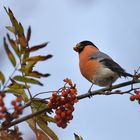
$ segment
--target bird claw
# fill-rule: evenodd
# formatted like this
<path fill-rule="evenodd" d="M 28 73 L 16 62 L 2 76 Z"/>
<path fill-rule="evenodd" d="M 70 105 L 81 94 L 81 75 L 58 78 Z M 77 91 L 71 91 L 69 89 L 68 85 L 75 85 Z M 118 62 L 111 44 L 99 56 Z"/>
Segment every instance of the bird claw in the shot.
<path fill-rule="evenodd" d="M 89 96 L 88 94 L 89 99 L 90 98 L 92 97 L 92 93 L 90 88 L 88 91 Z"/>

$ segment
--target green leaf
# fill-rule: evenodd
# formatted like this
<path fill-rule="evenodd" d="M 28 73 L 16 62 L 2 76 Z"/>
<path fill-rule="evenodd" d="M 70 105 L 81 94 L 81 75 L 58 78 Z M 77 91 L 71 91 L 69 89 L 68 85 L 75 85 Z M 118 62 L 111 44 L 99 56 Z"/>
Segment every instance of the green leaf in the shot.
<path fill-rule="evenodd" d="M 83 138 L 82 137 L 77 135 L 77 134 L 74 133 L 75 139 L 76 140 L 83 140 Z"/>
<path fill-rule="evenodd" d="M 36 131 L 38 138 L 38 140 L 50 140 L 50 139 L 42 130 L 38 129 Z"/>
<path fill-rule="evenodd" d="M 34 100 L 36 99 L 32 100 L 32 104 L 31 104 L 33 112 L 36 112 L 43 109 L 47 108 L 47 104 L 46 101 L 40 100 L 36 100 L 38 99 Z M 45 113 L 44 115 L 43 113 L 39 115 L 42 119 L 42 121 L 43 119 L 46 124 L 48 123 L 46 122 L 51 122 L 55 123 L 55 122 L 54 118 L 53 118 L 49 116 Z M 51 113 L 51 110 L 50 111 Z"/>
<path fill-rule="evenodd" d="M 44 56 L 38 55 L 40 56 L 34 56 L 26 59 L 23 61 L 44 61 L 51 58 L 52 56 L 53 55 L 48 55 Z"/>
<path fill-rule="evenodd" d="M 32 101 L 32 104 L 31 104 L 34 109 L 33 111 L 37 111 L 43 109 L 47 107 L 47 103 L 42 100 L 38 100 L 36 99 Z"/>
<path fill-rule="evenodd" d="M 50 76 L 50 74 L 46 73 L 47 74 L 43 74 L 37 71 L 33 71 L 25 74 L 27 75 L 25 76 L 29 76 L 37 78 L 46 77 Z"/>
<path fill-rule="evenodd" d="M 6 38 L 3 39 L 4 43 L 4 47 L 9 59 L 15 68 L 16 64 L 16 60 L 13 54 L 10 50 L 6 41 Z"/>
<path fill-rule="evenodd" d="M 7 29 L 12 33 L 16 34 L 15 27 L 11 26 L 6 26 L 6 30 Z"/>
<path fill-rule="evenodd" d="M 48 127 L 43 119 L 38 116 L 36 120 L 38 125 L 50 138 L 54 140 L 58 140 L 58 138 L 56 134 Z"/>
<path fill-rule="evenodd" d="M 23 59 L 24 60 L 29 58 L 30 53 L 28 48 L 26 48 L 23 54 L 24 54 Z"/>
<path fill-rule="evenodd" d="M 36 121 L 32 118 L 28 120 L 26 120 L 26 121 L 30 127 L 38 137 L 38 139 L 43 140 L 50 140 L 50 138 L 44 133 L 46 132 L 43 132 L 40 128 L 39 130 L 36 126 Z M 41 137 L 40 138 L 40 136 L 41 136 Z"/>
<path fill-rule="evenodd" d="M 46 42 L 39 45 L 36 45 L 30 48 L 29 49 L 30 52 L 36 51 L 40 49 L 46 47 L 44 46 L 48 45 L 49 42 Z"/>
<path fill-rule="evenodd" d="M 49 116 L 46 114 L 42 114 L 41 116 L 44 121 L 47 122 L 51 122 L 56 123 L 55 119 L 54 118 Z"/>
<path fill-rule="evenodd" d="M 35 67 L 36 62 L 32 61 L 29 61 L 25 66 L 21 66 L 23 67 L 19 70 L 25 73 L 26 74 L 30 73 L 33 69 L 34 65 Z"/>
<path fill-rule="evenodd" d="M 19 58 L 20 56 L 19 47 L 18 46 L 16 42 L 17 41 L 15 41 L 12 39 L 11 39 L 9 34 L 7 34 L 7 37 L 10 44 L 13 49 Z"/>
<path fill-rule="evenodd" d="M 24 36 L 24 29 L 21 23 L 19 22 L 18 32 L 19 36 Z"/>
<path fill-rule="evenodd" d="M 18 22 L 14 16 L 14 15 L 10 8 L 9 7 L 7 11 L 6 7 L 4 7 L 5 10 L 10 18 L 12 24 L 15 29 L 16 34 L 17 33 L 19 28 L 19 26 Z"/>
<path fill-rule="evenodd" d="M 8 89 L 3 92 L 7 93 L 11 93 L 16 96 L 22 95 L 23 99 L 25 102 L 29 101 L 28 97 L 25 92 L 24 89 Z"/>
<path fill-rule="evenodd" d="M 38 85 L 43 86 L 43 84 L 37 80 L 32 78 L 22 77 L 24 76 L 16 76 L 12 79 L 22 82 L 25 82 Z"/>
<path fill-rule="evenodd" d="M 23 84 L 21 84 L 12 79 L 11 80 L 12 83 L 8 86 L 10 90 L 11 89 L 26 89 L 31 87 L 29 85 L 27 86 Z"/>
<path fill-rule="evenodd" d="M 0 73 L 0 80 L 2 83 L 3 85 L 5 82 L 5 77 L 3 73 L 2 72 L 1 70 Z"/>
<path fill-rule="evenodd" d="M 30 25 L 27 31 L 27 36 L 26 39 L 27 37 L 27 42 L 30 40 L 31 36 L 31 28 Z"/>

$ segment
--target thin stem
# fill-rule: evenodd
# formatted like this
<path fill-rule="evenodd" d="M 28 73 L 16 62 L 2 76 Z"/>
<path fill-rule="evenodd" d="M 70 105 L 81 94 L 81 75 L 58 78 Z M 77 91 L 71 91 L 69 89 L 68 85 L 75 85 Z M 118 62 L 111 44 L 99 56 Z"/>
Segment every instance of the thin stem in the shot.
<path fill-rule="evenodd" d="M 10 80 L 18 69 L 18 68 L 20 64 L 21 63 L 18 63 L 11 75 L 10 75 L 8 79 L 4 85 L 2 91 L 4 91 L 4 90 L 7 86 Z"/>

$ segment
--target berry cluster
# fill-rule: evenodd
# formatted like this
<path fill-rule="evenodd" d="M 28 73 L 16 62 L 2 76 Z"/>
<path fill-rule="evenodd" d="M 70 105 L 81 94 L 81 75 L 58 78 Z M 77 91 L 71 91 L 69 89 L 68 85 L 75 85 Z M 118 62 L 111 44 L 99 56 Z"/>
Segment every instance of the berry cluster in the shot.
<path fill-rule="evenodd" d="M 11 103 L 14 107 L 14 111 L 11 113 L 10 113 L 5 105 L 4 101 L 5 93 L 4 93 L 0 91 L 0 120 L 2 120 L 2 126 L 6 127 L 6 126 L 10 125 L 11 121 L 19 117 L 20 113 L 21 115 L 23 110 L 22 106 L 21 101 L 22 103 L 22 97 L 20 96 L 15 99 L 16 100 L 11 101 Z"/>
<path fill-rule="evenodd" d="M 68 79 L 64 79 L 65 85 L 62 89 L 56 92 L 53 92 L 52 97 L 51 97 L 49 102 L 48 103 L 48 107 L 55 110 L 55 114 L 54 118 L 58 127 L 66 128 L 68 123 L 69 123 L 69 121 L 73 119 L 73 117 L 72 113 L 74 110 L 74 104 L 78 101 L 76 97 L 77 92 L 75 83 L 74 86 L 71 80 L 67 78 Z M 66 88 L 66 84 L 68 85 Z"/>
<path fill-rule="evenodd" d="M 136 90 L 134 91 L 135 95 L 130 96 L 130 100 L 133 101 L 137 100 L 140 105 L 140 90 Z"/>

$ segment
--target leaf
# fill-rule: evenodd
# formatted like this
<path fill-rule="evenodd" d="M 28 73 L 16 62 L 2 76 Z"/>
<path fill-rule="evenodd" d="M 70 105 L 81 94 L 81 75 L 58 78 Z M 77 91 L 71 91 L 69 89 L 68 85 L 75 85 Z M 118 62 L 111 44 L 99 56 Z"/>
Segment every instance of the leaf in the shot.
<path fill-rule="evenodd" d="M 27 47 L 27 42 L 25 37 L 24 36 L 20 36 L 19 35 L 18 40 L 23 50 L 24 49 Z"/>
<path fill-rule="evenodd" d="M 27 47 L 24 52 L 23 60 L 26 59 L 28 59 L 30 54 L 29 49 Z"/>
<path fill-rule="evenodd" d="M 44 121 L 47 122 L 51 122 L 56 123 L 55 119 L 54 118 L 49 116 L 46 114 L 42 114 L 41 116 Z"/>
<path fill-rule="evenodd" d="M 49 55 L 44 56 L 38 55 L 40 56 L 34 56 L 26 59 L 23 61 L 44 61 L 51 58 L 53 56 L 49 54 Z"/>
<path fill-rule="evenodd" d="M 3 40 L 4 42 L 4 47 L 9 59 L 15 68 L 16 64 L 16 60 L 13 54 L 10 50 L 6 41 L 6 40 L 5 36 Z"/>
<path fill-rule="evenodd" d="M 30 25 L 27 31 L 27 36 L 26 39 L 27 37 L 27 42 L 30 40 L 31 36 L 31 28 Z"/>
<path fill-rule="evenodd" d="M 33 69 L 34 65 L 35 67 L 36 62 L 32 61 L 29 61 L 25 66 L 21 66 L 23 67 L 19 70 L 25 73 L 26 74 L 30 73 Z"/>
<path fill-rule="evenodd" d="M 20 54 L 18 46 L 16 43 L 16 41 L 15 41 L 12 39 L 11 39 L 9 34 L 7 34 L 7 37 L 10 44 L 13 49 L 19 58 L 20 56 Z"/>
<path fill-rule="evenodd" d="M 77 135 L 77 134 L 74 133 L 75 139 L 76 140 L 83 140 L 83 138 L 82 137 Z"/>
<path fill-rule="evenodd" d="M 19 21 L 18 32 L 19 37 L 20 36 L 24 36 L 25 38 L 24 33 L 24 29 L 21 23 Z"/>
<path fill-rule="evenodd" d="M 9 7 L 7 11 L 6 7 L 4 7 L 4 8 L 6 12 L 9 16 L 12 24 L 14 26 L 16 34 L 18 32 L 19 26 L 18 22 L 14 16 L 14 15 L 10 8 Z"/>
<path fill-rule="evenodd" d="M 31 87 L 29 86 L 27 86 L 23 84 L 17 83 L 15 80 L 11 79 L 11 83 L 12 82 L 9 86 L 8 85 L 9 89 L 26 89 Z"/>
<path fill-rule="evenodd" d="M 1 80 L 3 85 L 5 82 L 5 77 L 3 73 L 2 72 L 1 70 L 0 73 L 0 82 Z"/>
<path fill-rule="evenodd" d="M 3 92 L 7 93 L 11 93 L 15 95 L 16 96 L 22 95 L 24 102 L 28 102 L 29 101 L 28 97 L 25 92 L 24 89 L 8 89 Z"/>
<path fill-rule="evenodd" d="M 38 116 L 36 120 L 38 125 L 49 137 L 50 137 L 54 140 L 58 140 L 58 138 L 56 134 L 45 124 L 44 120 L 39 117 Z"/>
<path fill-rule="evenodd" d="M 41 100 L 33 100 L 32 103 L 32 105 L 34 109 L 33 111 L 35 111 L 35 112 L 41 109 L 43 109 L 47 107 L 47 106 L 46 102 L 44 102 Z"/>
<path fill-rule="evenodd" d="M 16 76 L 12 79 L 22 82 L 25 82 L 38 85 L 43 86 L 43 84 L 37 80 L 32 78 L 22 77 L 24 76 Z"/>
<path fill-rule="evenodd" d="M 32 52 L 40 49 L 46 47 L 44 46 L 48 45 L 49 42 L 46 42 L 39 45 L 36 45 L 30 48 L 29 49 L 30 52 Z"/>
<path fill-rule="evenodd" d="M 38 137 L 36 137 L 40 140 L 50 140 L 50 138 L 40 129 L 36 128 L 36 121 L 32 118 L 28 120 L 25 121 L 29 124 L 30 127 Z"/>
<path fill-rule="evenodd" d="M 7 29 L 12 33 L 16 34 L 15 27 L 11 26 L 6 26 Z"/>
<path fill-rule="evenodd" d="M 38 129 L 37 128 L 36 132 L 38 136 L 38 139 L 41 140 L 50 140 L 50 139 L 42 130 Z"/>
<path fill-rule="evenodd" d="M 43 74 L 37 71 L 33 71 L 25 74 L 27 75 L 25 76 L 29 76 L 37 78 L 46 77 L 50 76 L 50 74 L 46 73 L 47 74 Z"/>

